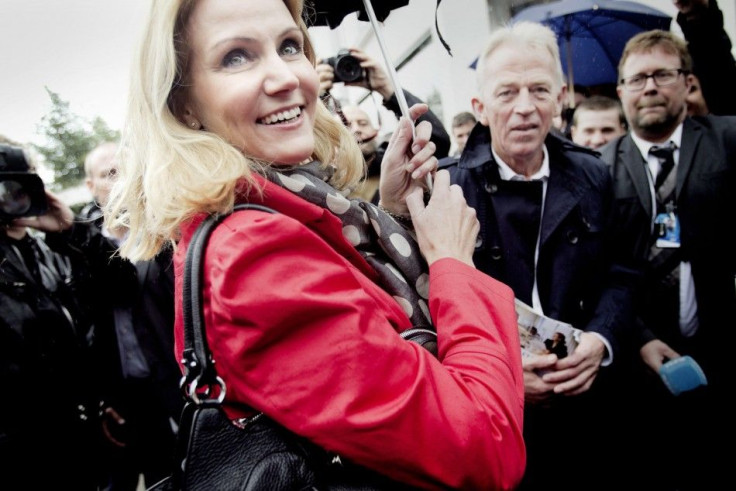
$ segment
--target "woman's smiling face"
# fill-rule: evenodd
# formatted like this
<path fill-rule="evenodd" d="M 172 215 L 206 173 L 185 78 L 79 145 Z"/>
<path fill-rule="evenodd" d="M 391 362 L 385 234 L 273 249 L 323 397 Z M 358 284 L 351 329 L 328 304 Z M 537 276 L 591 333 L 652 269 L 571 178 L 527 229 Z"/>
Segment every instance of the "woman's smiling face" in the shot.
<path fill-rule="evenodd" d="M 200 0 L 189 21 L 187 33 L 190 54 L 182 117 L 187 125 L 199 126 L 220 136 L 249 156 L 277 164 L 296 164 L 310 157 L 314 147 L 314 124 L 319 85 L 317 73 L 305 54 L 303 35 L 282 0 Z"/>

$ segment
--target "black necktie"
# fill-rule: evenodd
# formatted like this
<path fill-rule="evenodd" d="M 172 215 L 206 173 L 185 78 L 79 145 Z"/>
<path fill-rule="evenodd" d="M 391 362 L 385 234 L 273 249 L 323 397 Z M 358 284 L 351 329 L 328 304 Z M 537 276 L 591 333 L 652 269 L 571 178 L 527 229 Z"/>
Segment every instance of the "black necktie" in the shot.
<path fill-rule="evenodd" d="M 666 326 L 665 331 L 675 332 L 679 331 L 679 273 L 681 257 L 680 248 L 661 248 L 655 245 L 657 237 L 653 237 L 649 258 L 651 274 L 654 280 L 651 290 L 653 310 L 656 314 L 648 322 L 662 327 Z M 674 208 L 676 179 L 676 173 L 672 172 L 675 166 L 674 157 L 675 143 L 669 142 L 665 145 L 652 147 L 648 152 L 659 160 L 660 168 L 654 183 L 657 208 L 654 215 L 668 213 Z"/>
<path fill-rule="evenodd" d="M 675 144 L 670 141 L 666 146 L 653 146 L 648 152 L 657 158 L 660 164 L 660 169 L 656 176 L 654 185 L 657 196 L 662 203 L 669 201 L 670 196 L 674 190 L 674 180 L 670 180 L 664 189 L 663 185 L 671 173 L 675 165 L 674 156 Z"/>

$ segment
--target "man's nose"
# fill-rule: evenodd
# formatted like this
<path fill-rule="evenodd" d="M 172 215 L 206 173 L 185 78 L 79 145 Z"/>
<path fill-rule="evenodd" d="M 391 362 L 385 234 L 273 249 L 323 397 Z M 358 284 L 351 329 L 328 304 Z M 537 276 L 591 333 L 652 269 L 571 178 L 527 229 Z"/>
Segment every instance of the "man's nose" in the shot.
<path fill-rule="evenodd" d="M 533 103 L 531 93 L 527 88 L 522 88 L 519 92 L 514 105 L 515 110 L 520 113 L 527 114 L 533 111 L 535 107 Z"/>
<path fill-rule="evenodd" d="M 604 134 L 600 131 L 596 131 L 592 136 L 591 141 L 591 145 L 594 148 L 601 146 L 606 143 L 606 139 Z"/>
<path fill-rule="evenodd" d="M 353 134 L 359 137 L 362 133 L 360 125 L 356 122 L 352 123 L 350 123 L 350 129 Z"/>
<path fill-rule="evenodd" d="M 643 92 L 647 92 L 656 91 L 658 90 L 658 86 L 656 84 L 654 80 L 654 77 L 648 77 L 645 81 L 645 86 L 644 84 Z"/>

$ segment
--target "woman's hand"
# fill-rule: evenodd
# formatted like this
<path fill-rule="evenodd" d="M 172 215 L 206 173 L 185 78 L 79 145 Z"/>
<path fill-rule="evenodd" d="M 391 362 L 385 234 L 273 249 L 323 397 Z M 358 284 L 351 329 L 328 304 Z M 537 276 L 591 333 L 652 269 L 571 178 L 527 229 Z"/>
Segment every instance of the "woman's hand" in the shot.
<path fill-rule="evenodd" d="M 430 265 L 435 261 L 442 258 L 449 257 L 456 259 L 474 267 L 472 259 L 480 226 L 475 210 L 467 205 L 461 188 L 456 185 L 450 185 L 450 175 L 445 169 L 436 174 L 433 193 L 427 205 L 424 204 L 422 188 L 416 187 L 406 199 L 411 216 L 420 249 L 425 258 Z"/>
<path fill-rule="evenodd" d="M 423 192 L 426 186 L 425 176 L 436 170 L 437 166 L 437 160 L 434 154 L 436 147 L 430 140 L 431 134 L 431 124 L 425 121 L 416 126 L 416 138 L 412 139 L 412 123 L 406 119 L 402 117 L 390 140 L 381 165 L 380 184 L 380 205 L 385 209 L 394 214 L 408 216 L 408 209 L 405 201 L 408 195 L 419 189 Z M 410 110 L 412 119 L 416 119 L 428 110 L 428 106 L 424 104 L 415 104 Z"/>

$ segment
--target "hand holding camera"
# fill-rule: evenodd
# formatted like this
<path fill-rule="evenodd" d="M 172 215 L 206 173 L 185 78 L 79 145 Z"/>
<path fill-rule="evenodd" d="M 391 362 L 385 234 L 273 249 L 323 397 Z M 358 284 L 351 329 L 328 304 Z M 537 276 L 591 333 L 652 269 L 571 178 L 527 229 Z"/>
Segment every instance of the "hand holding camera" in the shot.
<path fill-rule="evenodd" d="M 31 168 L 22 148 L 1 144 L 0 149 L 0 222 L 8 223 L 19 217 L 31 216 L 45 213 L 47 206 L 43 183 L 39 176 L 31 172 Z"/>
<path fill-rule="evenodd" d="M 33 172 L 22 148 L 2 144 L 0 148 L 0 224 L 4 224 L 19 227 L 31 227 L 44 232 L 56 232 L 69 228 L 73 222 L 74 216 L 72 210 L 55 195 L 45 189 L 42 179 Z"/>
<path fill-rule="evenodd" d="M 320 77 L 320 94 L 329 91 L 334 83 L 343 83 L 350 86 L 360 86 L 379 93 L 385 99 L 390 98 L 394 92 L 389 78 L 381 65 L 375 60 L 359 49 L 352 48 L 348 50 L 340 50 L 337 55 L 323 60 L 317 66 L 317 71 Z"/>
<path fill-rule="evenodd" d="M 46 189 L 45 194 L 45 198 L 47 202 L 47 209 L 44 213 L 34 216 L 30 216 L 14 219 L 14 225 L 30 227 L 43 232 L 60 232 L 70 228 L 74 222 L 74 214 L 70 207 L 63 202 L 59 197 Z"/>

